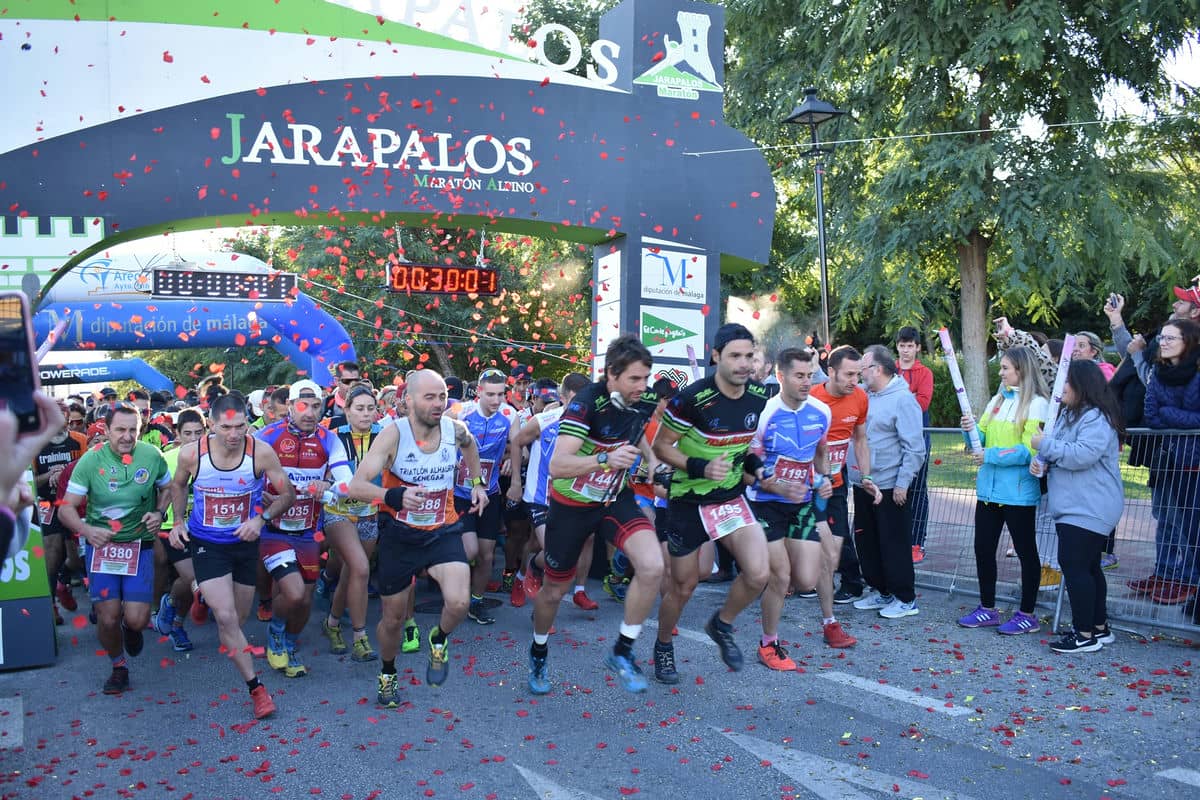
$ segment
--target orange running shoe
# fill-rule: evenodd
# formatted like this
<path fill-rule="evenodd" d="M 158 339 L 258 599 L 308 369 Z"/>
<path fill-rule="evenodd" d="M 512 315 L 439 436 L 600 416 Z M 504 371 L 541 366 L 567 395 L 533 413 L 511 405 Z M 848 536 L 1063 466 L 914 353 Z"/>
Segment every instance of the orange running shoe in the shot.
<path fill-rule="evenodd" d="M 590 598 L 583 589 L 574 593 L 573 598 L 574 604 L 584 610 L 589 611 L 593 611 L 599 609 L 599 604 Z"/>
<path fill-rule="evenodd" d="M 276 707 L 266 687 L 261 684 L 251 691 L 251 696 L 254 706 L 254 717 L 257 719 L 262 719 L 272 714 L 276 711 Z"/>
<path fill-rule="evenodd" d="M 839 622 L 835 621 L 823 626 L 823 633 L 825 641 L 830 647 L 837 648 L 847 648 L 856 644 L 858 640 L 844 631 Z"/>
<path fill-rule="evenodd" d="M 758 650 L 759 660 L 770 669 L 781 671 L 792 671 L 797 669 L 797 665 L 788 655 L 786 650 L 777 641 L 767 645 L 760 645 Z"/>

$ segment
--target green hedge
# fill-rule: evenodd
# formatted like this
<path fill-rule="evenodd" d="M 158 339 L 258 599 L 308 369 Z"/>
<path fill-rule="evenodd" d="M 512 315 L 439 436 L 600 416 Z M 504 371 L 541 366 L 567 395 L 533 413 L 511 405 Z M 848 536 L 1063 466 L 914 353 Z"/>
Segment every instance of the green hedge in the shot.
<path fill-rule="evenodd" d="M 949 369 L 943 357 L 926 357 L 921 360 L 928 366 L 933 374 L 934 384 L 934 391 L 930 406 L 931 422 L 932 427 L 943 427 L 958 428 L 960 424 L 961 413 L 956 395 L 951 381 Z M 960 359 L 960 371 L 963 366 Z"/>

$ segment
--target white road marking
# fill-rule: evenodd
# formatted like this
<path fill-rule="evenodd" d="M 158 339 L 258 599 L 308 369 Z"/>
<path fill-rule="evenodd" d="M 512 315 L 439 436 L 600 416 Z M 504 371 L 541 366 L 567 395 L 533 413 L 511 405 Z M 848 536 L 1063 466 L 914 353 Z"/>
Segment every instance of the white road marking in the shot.
<path fill-rule="evenodd" d="M 23 699 L 18 697 L 0 699 L 0 749 L 13 749 L 23 746 L 24 720 Z"/>
<path fill-rule="evenodd" d="M 1182 768 L 1174 768 L 1156 773 L 1155 777 L 1167 779 L 1187 784 L 1196 787 L 1200 787 L 1200 771 Z"/>
<path fill-rule="evenodd" d="M 928 709 L 934 712 L 952 716 L 963 716 L 975 713 L 974 709 L 948 704 L 943 700 L 902 689 L 875 681 L 841 672 L 834 671 L 817 673 L 820 678 L 838 683 L 895 700 Z"/>
<path fill-rule="evenodd" d="M 678 632 L 678 637 L 707 644 L 713 644 L 712 639 L 705 633 L 677 626 Z M 649 619 L 644 623 L 644 627 L 653 629 L 657 631 L 658 627 L 657 621 Z"/>
<path fill-rule="evenodd" d="M 513 762 L 513 766 L 536 793 L 541 800 L 602 800 L 594 795 L 578 790 L 562 786 L 552 781 L 539 773 L 524 768 Z"/>
<path fill-rule="evenodd" d="M 972 796 L 936 787 L 925 781 L 918 781 L 873 770 L 841 763 L 811 753 L 789 749 L 748 735 L 720 732 L 736 744 L 759 758 L 771 762 L 771 767 L 787 775 L 823 800 L 871 800 L 872 796 L 855 790 L 853 786 L 892 796 L 928 797 L 935 794 L 945 800 L 976 800 Z"/>

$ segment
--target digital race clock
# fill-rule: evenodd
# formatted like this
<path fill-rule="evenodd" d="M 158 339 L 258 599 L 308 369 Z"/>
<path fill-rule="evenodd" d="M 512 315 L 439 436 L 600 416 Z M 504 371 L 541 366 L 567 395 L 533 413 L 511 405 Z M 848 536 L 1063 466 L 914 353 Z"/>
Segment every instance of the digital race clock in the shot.
<path fill-rule="evenodd" d="M 432 294 L 471 294 L 493 296 L 499 293 L 497 274 L 494 270 L 477 266 L 401 263 L 390 266 L 390 289 L 394 292 Z"/>

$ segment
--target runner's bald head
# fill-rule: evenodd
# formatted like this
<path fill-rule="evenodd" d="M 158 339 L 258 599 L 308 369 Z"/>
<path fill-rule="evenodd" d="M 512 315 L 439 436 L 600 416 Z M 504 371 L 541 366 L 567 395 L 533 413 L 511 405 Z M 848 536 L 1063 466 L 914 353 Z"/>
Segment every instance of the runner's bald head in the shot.
<path fill-rule="evenodd" d="M 422 369 L 411 372 L 406 381 L 406 393 L 411 397 L 438 390 L 445 391 L 446 385 L 444 379 L 438 372 L 427 369 Z"/>

